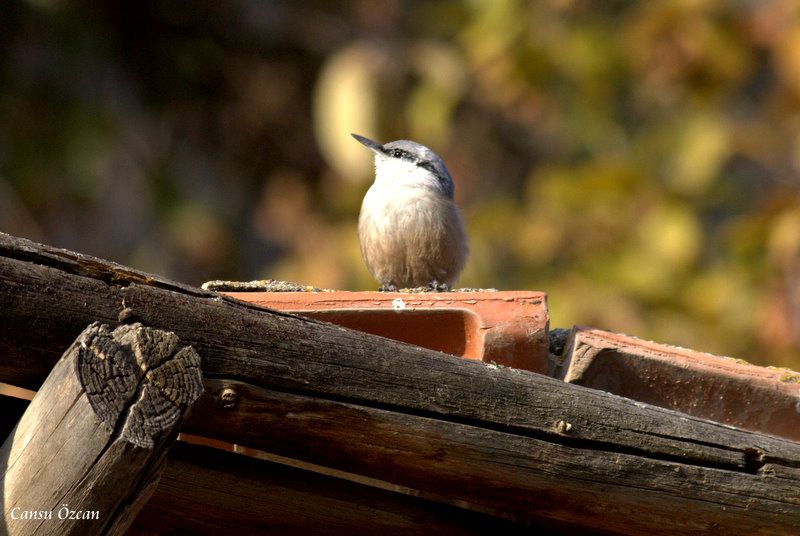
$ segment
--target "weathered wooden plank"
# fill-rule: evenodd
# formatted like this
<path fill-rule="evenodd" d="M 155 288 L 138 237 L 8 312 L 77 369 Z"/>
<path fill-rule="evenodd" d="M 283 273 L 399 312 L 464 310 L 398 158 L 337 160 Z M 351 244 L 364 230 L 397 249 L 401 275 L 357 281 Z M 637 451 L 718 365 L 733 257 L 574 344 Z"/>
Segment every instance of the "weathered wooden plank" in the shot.
<path fill-rule="evenodd" d="M 291 315 L 276 313 L 213 294 L 205 297 L 131 283 L 127 286 L 112 285 L 63 272 L 59 269 L 5 258 L 0 263 L 0 350 L 5 355 L 0 380 L 34 389 L 52 365 L 51 357 L 91 319 L 112 322 L 121 314 L 167 330 L 171 328 L 205 357 L 204 373 L 244 379 L 257 385 L 345 399 L 355 399 L 378 405 L 396 405 L 410 410 L 522 429 L 557 437 L 557 423 L 563 421 L 572 425 L 566 440 L 605 442 L 613 436 L 609 449 L 627 448 L 690 460 L 695 457 L 714 464 L 744 466 L 747 452 L 758 450 L 773 458 L 781 458 L 781 446 L 769 437 L 736 433 L 724 427 L 701 425 L 701 419 L 665 417 L 669 412 L 597 391 L 588 390 L 515 369 L 495 368 Z M 20 333 L 33 333 L 34 337 L 22 337 Z"/>
<path fill-rule="evenodd" d="M 156 490 L 131 527 L 128 536 L 153 536 L 175 532 L 192 534 L 197 536 L 287 534 L 339 535 L 344 534 L 519 534 L 524 530 L 507 521 L 415 497 L 387 491 L 287 466 L 208 448 L 178 443 L 169 452 L 167 465 Z M 575 534 L 575 527 L 559 526 L 560 533 Z"/>
<path fill-rule="evenodd" d="M 18 356 L 12 366 L 0 365 L 0 381 L 35 383 L 59 341 L 68 340 L 74 319 L 105 318 L 141 319 L 149 325 L 172 330 L 204 356 L 204 375 L 241 381 L 284 396 L 315 399 L 325 407 L 352 408 L 400 434 L 405 425 L 429 434 L 404 447 L 424 461 L 431 441 L 439 441 L 443 453 L 473 448 L 459 475 L 431 473 L 415 484 L 423 491 L 433 491 L 444 500 L 460 501 L 460 487 L 472 482 L 487 482 L 499 487 L 483 502 L 478 498 L 468 504 L 521 520 L 543 517 L 567 519 L 598 528 L 607 516 L 632 517 L 654 529 L 659 527 L 648 511 L 669 496 L 672 504 L 694 512 L 698 526 L 740 526 L 741 496 L 751 499 L 760 522 L 779 527 L 800 522 L 797 487 L 800 444 L 731 428 L 526 372 L 467 361 L 326 324 L 258 308 L 204 291 L 188 291 L 161 281 L 154 287 L 119 271 L 101 280 L 75 266 L 82 259 L 60 260 L 70 253 L 34 255 L 36 248 L 26 241 L 24 255 L 18 254 L 14 238 L 0 238 L 0 353 Z M 395 451 L 381 443 L 372 447 L 369 427 L 351 436 L 350 445 L 307 427 L 283 442 L 279 433 L 260 446 L 282 452 L 303 448 L 305 460 L 357 471 L 382 479 L 403 477 L 403 470 L 389 471 Z M 245 428 L 269 435 L 269 426 L 290 426 L 299 406 L 270 418 L 270 409 L 260 421 L 254 411 L 235 430 L 249 441 L 255 441 Z M 699 485 L 705 480 L 714 484 L 705 491 L 713 496 L 704 519 L 698 493 L 682 495 L 688 481 Z M 12 347 L 21 338 L 12 331 L 23 328 L 35 342 L 42 328 L 53 331 L 21 351 Z M 619 498 L 643 495 L 635 514 L 618 507 Z M 225 437 L 225 418 L 206 433 Z M 728 501 L 732 514 L 720 518 L 719 507 Z M 491 452 L 490 442 L 504 440 L 505 448 Z M 451 431 L 445 438 L 429 435 L 439 428 Z M 361 449 L 361 461 L 354 461 L 348 449 Z M 474 466 L 483 454 L 489 456 L 480 472 Z M 529 450 L 548 454 L 545 458 L 526 457 Z M 522 482 L 512 473 L 524 467 Z M 326 422 L 311 421 L 324 432 Z M 426 467 L 437 468 L 435 455 Z M 463 436 L 467 447 L 456 441 Z"/>
<path fill-rule="evenodd" d="M 178 348 L 177 339 L 173 334 L 136 325 L 122 326 L 111 332 L 106 325 L 92 324 L 82 332 L 56 365 L 0 450 L 3 473 L 3 516 L 0 533 L 12 536 L 40 534 L 67 535 L 122 534 L 149 496 L 163 464 L 165 452 L 176 436 L 178 427 L 188 408 L 202 392 L 199 357 L 191 347 Z"/>
<path fill-rule="evenodd" d="M 207 379 L 206 395 L 199 401 L 183 430 L 189 433 L 221 438 L 232 442 L 421 490 L 438 500 L 463 505 L 521 522 L 544 518 L 573 522 L 578 511 L 585 525 L 596 530 L 638 534 L 704 534 L 718 526 L 734 527 L 748 534 L 792 534 L 800 518 L 800 470 L 767 464 L 754 474 L 738 471 L 568 445 L 527 436 L 516 431 L 504 431 L 347 403 L 261 389 L 238 382 Z M 238 394 L 236 408 L 223 409 L 212 396 L 227 388 Z M 630 512 L 647 512 L 647 516 L 635 516 Z"/>

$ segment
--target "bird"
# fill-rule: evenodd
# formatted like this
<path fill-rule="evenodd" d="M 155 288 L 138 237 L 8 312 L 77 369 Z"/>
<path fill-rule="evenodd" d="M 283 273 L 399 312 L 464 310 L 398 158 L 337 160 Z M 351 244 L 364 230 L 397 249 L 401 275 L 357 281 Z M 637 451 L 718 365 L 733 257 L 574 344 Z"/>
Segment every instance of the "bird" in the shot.
<path fill-rule="evenodd" d="M 375 164 L 375 177 L 363 200 L 359 217 L 358 232 L 362 256 L 369 271 L 380 285 L 379 291 L 395 291 L 399 289 L 424 287 L 432 291 L 449 291 L 465 266 L 469 251 L 463 220 L 454 200 L 455 185 L 442 159 L 428 147 L 410 140 L 399 140 L 381 144 L 357 134 L 350 135 L 373 152 Z"/>

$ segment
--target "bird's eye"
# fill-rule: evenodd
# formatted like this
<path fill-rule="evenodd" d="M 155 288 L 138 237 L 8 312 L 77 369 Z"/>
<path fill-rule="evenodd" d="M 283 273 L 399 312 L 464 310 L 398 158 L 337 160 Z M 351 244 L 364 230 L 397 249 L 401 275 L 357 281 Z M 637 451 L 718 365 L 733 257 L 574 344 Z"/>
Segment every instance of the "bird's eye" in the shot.
<path fill-rule="evenodd" d="M 396 158 L 401 158 L 403 155 L 404 154 L 402 150 L 398 149 L 396 149 L 392 151 L 392 156 Z"/>

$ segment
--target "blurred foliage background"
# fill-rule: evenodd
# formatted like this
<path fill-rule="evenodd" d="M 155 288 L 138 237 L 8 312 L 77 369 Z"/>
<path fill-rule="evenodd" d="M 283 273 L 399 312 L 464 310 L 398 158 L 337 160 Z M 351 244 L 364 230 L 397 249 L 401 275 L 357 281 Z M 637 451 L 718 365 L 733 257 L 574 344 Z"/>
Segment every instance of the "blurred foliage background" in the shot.
<path fill-rule="evenodd" d="M 5 0 L 0 11 L 0 230 L 106 258 L 194 284 L 213 279 L 281 278 L 323 287 L 362 290 L 376 288 L 360 260 L 355 229 L 360 202 L 371 180 L 371 155 L 348 136 L 353 131 L 381 141 L 410 137 L 434 148 L 448 163 L 469 228 L 472 254 L 460 285 L 548 291 L 554 326 L 589 325 L 757 362 L 800 368 L 800 5 L 792 0 L 651 0 L 644 2 L 570 0 L 336 1 L 245 0 L 180 2 L 175 0 Z"/>

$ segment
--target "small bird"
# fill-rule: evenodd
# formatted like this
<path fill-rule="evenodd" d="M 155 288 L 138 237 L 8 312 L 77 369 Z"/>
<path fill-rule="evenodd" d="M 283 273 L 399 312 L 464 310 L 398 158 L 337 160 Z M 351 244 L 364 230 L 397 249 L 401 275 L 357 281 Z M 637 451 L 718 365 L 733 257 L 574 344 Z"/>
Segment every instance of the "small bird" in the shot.
<path fill-rule="evenodd" d="M 362 256 L 370 272 L 380 285 L 380 291 L 394 291 L 400 288 L 423 287 L 436 291 L 446 291 L 452 287 L 464 266 L 468 255 L 467 239 L 462 219 L 454 200 L 454 184 L 442 159 L 427 147 L 413 141 L 399 140 L 382 145 L 360 135 L 352 134 L 354 138 L 372 151 L 375 158 L 375 180 L 365 195 L 360 212 L 358 231 Z"/>

